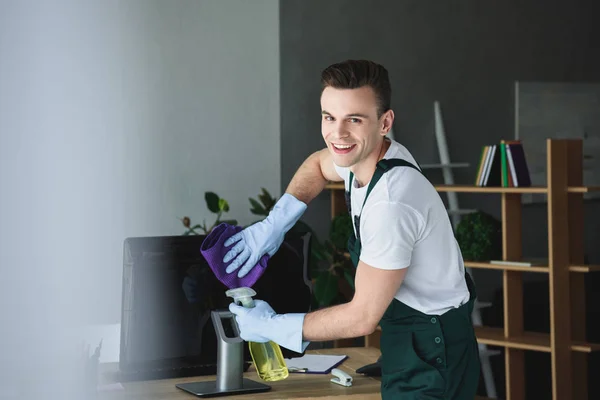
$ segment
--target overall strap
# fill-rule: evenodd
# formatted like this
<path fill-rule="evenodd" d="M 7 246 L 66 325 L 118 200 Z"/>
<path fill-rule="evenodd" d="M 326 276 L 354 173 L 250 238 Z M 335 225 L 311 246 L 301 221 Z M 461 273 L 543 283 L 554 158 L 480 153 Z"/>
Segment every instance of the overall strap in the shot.
<path fill-rule="evenodd" d="M 365 197 L 363 204 L 363 208 L 369 195 L 373 188 L 382 176 L 386 172 L 395 167 L 399 167 L 401 166 L 414 168 L 416 171 L 422 172 L 418 167 L 407 161 L 402 159 L 382 159 L 376 164 L 376 169 L 370 182 Z M 350 196 L 353 182 L 354 174 L 350 171 L 349 180 L 349 185 L 348 196 Z"/>
<path fill-rule="evenodd" d="M 399 166 L 404 166 L 413 168 L 420 172 L 421 172 L 420 166 L 417 163 L 417 166 L 416 166 L 409 162 L 403 159 L 383 159 L 378 162 L 378 166 L 385 170 L 386 171 L 394 167 Z"/>

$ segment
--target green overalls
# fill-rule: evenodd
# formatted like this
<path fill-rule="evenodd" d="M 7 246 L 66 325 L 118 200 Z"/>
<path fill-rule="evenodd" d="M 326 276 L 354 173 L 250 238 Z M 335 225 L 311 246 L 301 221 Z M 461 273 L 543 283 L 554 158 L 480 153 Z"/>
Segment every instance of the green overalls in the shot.
<path fill-rule="evenodd" d="M 414 309 L 395 299 L 389 305 L 380 322 L 382 333 L 380 342 L 382 378 L 381 387 L 382 399 L 387 400 L 397 399 L 404 400 L 428 399 L 461 400 L 473 400 L 476 394 L 479 382 L 480 370 L 479 354 L 471 317 L 476 294 L 474 286 L 469 274 L 465 272 L 465 277 L 471 297 L 467 303 L 442 315 L 428 315 Z M 411 167 L 421 171 L 409 162 L 399 159 L 380 160 L 366 192 L 365 203 L 372 189 L 384 173 L 394 167 Z M 357 235 L 349 238 L 348 247 L 353 264 L 357 267 L 361 251 L 360 230 L 360 216 L 355 216 L 354 222 Z M 351 192 L 353 177 L 352 172 L 350 176 L 349 189 L 346 193 L 346 202 L 351 216 Z"/>

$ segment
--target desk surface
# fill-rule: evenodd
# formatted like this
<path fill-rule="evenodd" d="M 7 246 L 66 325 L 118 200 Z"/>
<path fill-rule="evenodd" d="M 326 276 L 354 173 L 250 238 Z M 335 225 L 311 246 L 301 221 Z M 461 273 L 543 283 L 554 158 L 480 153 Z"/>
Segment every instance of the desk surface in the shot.
<path fill-rule="evenodd" d="M 344 348 L 313 350 L 307 352 L 314 354 L 344 354 L 349 356 L 338 368 L 350 374 L 353 378 L 353 385 L 349 387 L 344 387 L 330 382 L 332 375 L 318 374 L 290 373 L 289 377 L 282 381 L 266 383 L 272 388 L 268 391 L 260 393 L 218 397 L 220 399 L 252 400 L 265 399 L 301 399 L 305 400 L 314 399 L 338 399 L 342 398 L 356 400 L 360 399 L 369 400 L 380 399 L 380 378 L 371 378 L 356 373 L 356 369 L 376 361 L 380 354 L 380 349 L 357 347 L 355 348 Z M 124 390 L 104 392 L 98 398 L 102 400 L 140 400 L 145 399 L 160 400 L 195 399 L 196 397 L 175 387 L 178 383 L 214 380 L 215 376 L 196 377 L 123 383 Z M 243 376 L 258 382 L 262 382 L 252 367 Z M 107 368 L 116 368 L 116 364 Z"/>

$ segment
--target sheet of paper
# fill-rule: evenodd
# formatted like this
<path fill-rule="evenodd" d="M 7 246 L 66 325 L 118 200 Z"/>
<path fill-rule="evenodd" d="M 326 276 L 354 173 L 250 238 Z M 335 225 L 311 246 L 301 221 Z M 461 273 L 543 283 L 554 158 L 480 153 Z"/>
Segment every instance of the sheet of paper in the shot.
<path fill-rule="evenodd" d="M 306 373 L 329 373 L 331 369 L 336 367 L 348 357 L 345 355 L 327 355 L 305 354 L 304 356 L 285 360 L 287 367 L 293 372 L 294 369 L 306 369 Z"/>

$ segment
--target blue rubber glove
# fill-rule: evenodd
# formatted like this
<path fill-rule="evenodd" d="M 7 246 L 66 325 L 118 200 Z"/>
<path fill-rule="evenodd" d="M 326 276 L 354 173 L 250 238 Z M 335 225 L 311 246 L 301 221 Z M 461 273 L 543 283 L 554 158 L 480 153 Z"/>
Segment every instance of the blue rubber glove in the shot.
<path fill-rule="evenodd" d="M 266 218 L 248 227 L 232 236 L 223 243 L 227 248 L 237 242 L 224 256 L 223 262 L 227 263 L 233 260 L 226 269 L 226 273 L 232 273 L 239 268 L 238 277 L 242 278 L 252 269 L 265 254 L 274 255 L 281 245 L 288 230 L 292 228 L 307 208 L 307 205 L 290 194 L 285 193 L 275 205 Z"/>
<path fill-rule="evenodd" d="M 234 314 L 237 323 L 240 330 L 240 337 L 245 341 L 261 343 L 272 341 L 286 348 L 296 352 L 302 353 L 310 343 L 302 340 L 302 332 L 305 313 L 299 313 L 277 314 L 267 302 L 260 300 L 254 300 L 255 308 L 247 308 L 231 303 L 229 307 L 230 312 Z"/>

